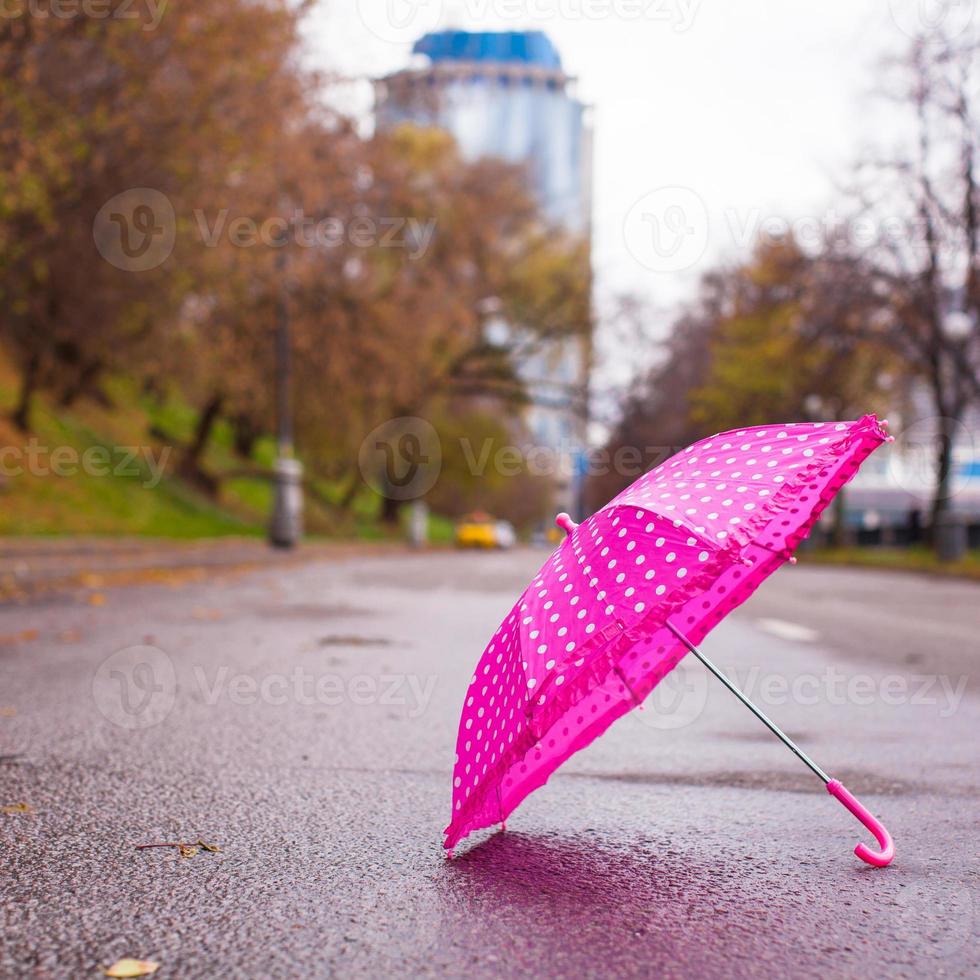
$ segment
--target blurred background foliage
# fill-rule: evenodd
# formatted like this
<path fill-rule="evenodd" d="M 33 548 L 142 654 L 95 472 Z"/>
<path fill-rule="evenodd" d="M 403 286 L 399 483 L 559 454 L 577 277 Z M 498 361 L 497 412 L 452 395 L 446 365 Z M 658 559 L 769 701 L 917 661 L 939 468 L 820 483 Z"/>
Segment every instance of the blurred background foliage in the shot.
<path fill-rule="evenodd" d="M 298 451 L 305 465 L 312 531 L 344 531 L 380 515 L 394 521 L 396 510 L 373 498 L 359 479 L 356 451 L 367 432 L 387 418 L 410 415 L 446 421 L 454 436 L 520 441 L 526 391 L 514 368 L 516 352 L 561 336 L 587 336 L 591 330 L 588 249 L 544 221 L 527 192 L 524 170 L 491 159 L 466 164 L 446 133 L 408 127 L 366 138 L 351 121 L 325 108 L 322 93 L 329 80 L 301 67 L 301 6 L 278 0 L 211 0 L 171 5 L 152 31 L 138 20 L 17 16 L 13 0 L 0 26 L 0 400 L 6 446 L 36 436 L 83 446 L 98 426 L 99 439 L 174 448 L 164 488 L 154 500 L 111 503 L 107 497 L 29 476 L 6 479 L 2 532 L 106 530 L 187 533 L 258 528 L 268 508 L 273 405 L 273 336 L 280 303 L 289 317 L 295 368 L 293 403 Z M 130 186 L 159 189 L 173 205 L 176 223 L 173 254 L 157 268 L 139 274 L 113 267 L 92 246 L 93 221 L 107 200 Z M 450 454 L 437 505 L 452 516 L 478 505 L 529 518 L 530 482 L 478 478 Z M 305 247 L 290 230 L 282 247 L 236 245 L 231 230 L 237 218 L 296 217 L 313 224 L 327 219 L 348 232 L 325 247 Z M 373 221 L 374 243 L 395 222 L 435 232 L 404 247 L 364 247 L 353 240 L 359 218 Z M 485 299 L 516 328 L 511 339 L 487 340 Z"/>
<path fill-rule="evenodd" d="M 0 533 L 103 530 L 182 534 L 256 531 L 268 512 L 275 423 L 272 372 L 275 322 L 285 309 L 293 336 L 296 445 L 305 467 L 312 531 L 369 533 L 379 520 L 396 521 L 397 507 L 372 495 L 358 475 L 357 451 L 367 432 L 391 417 L 423 416 L 443 434 L 444 472 L 429 501 L 447 519 L 479 507 L 529 527 L 548 509 L 550 481 L 521 462 L 507 477 L 492 466 L 476 473 L 463 447 L 526 445 L 522 414 L 529 396 L 516 365 L 556 338 L 590 338 L 594 326 L 589 245 L 549 225 L 531 199 L 523 170 L 490 158 L 468 163 L 446 133 L 409 127 L 367 136 L 322 98 L 332 80 L 305 67 L 301 40 L 305 5 L 278 0 L 206 0 L 172 4 L 151 31 L 138 19 L 25 16 L 25 0 L 6 0 L 0 43 L 0 443 L 15 447 L 35 438 L 52 445 L 135 445 L 173 449 L 158 493 L 88 478 L 1 477 Z M 791 232 L 761 239 L 750 257 L 710 268 L 665 337 L 653 339 L 642 302 L 631 301 L 638 361 L 651 362 L 617 398 L 606 447 L 678 447 L 721 429 L 782 419 L 826 419 L 899 406 L 913 389 L 925 392 L 932 413 L 953 431 L 980 400 L 980 219 L 976 47 L 968 34 L 944 43 L 917 41 L 881 70 L 885 97 L 907 117 L 907 143 L 856 163 L 839 203 L 848 220 L 899 229 L 866 245 L 833 228 L 803 243 Z M 108 199 L 130 187 L 155 188 L 173 204 L 174 251 L 161 266 L 138 274 L 117 268 L 93 249 L 93 221 Z M 302 247 L 287 229 L 282 247 L 236 244 L 228 230 L 237 218 L 290 218 L 298 213 L 314 222 L 397 219 L 437 230 L 400 248 L 363 247 L 348 235 L 326 247 Z M 607 469 L 591 478 L 586 509 L 595 509 L 636 476 Z M 949 439 L 939 439 L 932 521 L 948 506 Z M 513 325 L 502 335 L 487 328 L 492 317 Z"/>

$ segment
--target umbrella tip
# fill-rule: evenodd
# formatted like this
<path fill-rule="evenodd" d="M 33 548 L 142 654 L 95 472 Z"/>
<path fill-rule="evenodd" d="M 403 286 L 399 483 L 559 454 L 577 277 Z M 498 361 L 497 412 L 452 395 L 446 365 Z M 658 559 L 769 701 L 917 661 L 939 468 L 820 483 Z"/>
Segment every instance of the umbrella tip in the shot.
<path fill-rule="evenodd" d="M 569 514 L 565 512 L 560 512 L 555 519 L 555 524 L 568 534 L 572 533 L 578 525 L 573 521 Z"/>

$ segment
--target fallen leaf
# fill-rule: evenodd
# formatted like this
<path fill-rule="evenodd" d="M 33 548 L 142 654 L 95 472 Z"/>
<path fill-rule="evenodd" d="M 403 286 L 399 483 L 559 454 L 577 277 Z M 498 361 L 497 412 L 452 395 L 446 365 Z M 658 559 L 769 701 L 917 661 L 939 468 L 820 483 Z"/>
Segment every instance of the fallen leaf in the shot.
<path fill-rule="evenodd" d="M 17 709 L 12 706 L 0 706 L 0 717 L 14 717 L 17 713 Z"/>
<path fill-rule="evenodd" d="M 197 607 L 192 611 L 192 615 L 195 620 L 216 621 L 223 619 L 223 612 L 219 609 L 201 607 Z"/>
<path fill-rule="evenodd" d="M 206 843 L 202 839 L 194 843 L 168 842 L 140 844 L 135 844 L 134 847 L 138 850 L 144 850 L 154 848 L 177 848 L 181 857 L 189 858 L 194 856 L 201 850 L 212 853 L 217 853 L 221 850 L 219 846 Z"/>
<path fill-rule="evenodd" d="M 101 606 L 105 604 L 106 598 L 103 593 L 92 593 L 87 598 L 88 605 L 97 606 Z"/>
<path fill-rule="evenodd" d="M 26 801 L 12 804 L 0 806 L 0 813 L 7 815 L 25 814 L 29 814 L 34 812 L 32 807 Z"/>
<path fill-rule="evenodd" d="M 14 634 L 0 635 L 0 646 L 4 646 L 13 645 L 24 642 L 29 642 L 37 640 L 39 635 L 38 630 L 34 629 L 26 629 Z"/>
<path fill-rule="evenodd" d="M 119 980 L 126 980 L 126 978 L 136 978 L 153 974 L 159 969 L 159 964 L 153 961 L 124 958 L 103 971 L 105 976 Z"/>

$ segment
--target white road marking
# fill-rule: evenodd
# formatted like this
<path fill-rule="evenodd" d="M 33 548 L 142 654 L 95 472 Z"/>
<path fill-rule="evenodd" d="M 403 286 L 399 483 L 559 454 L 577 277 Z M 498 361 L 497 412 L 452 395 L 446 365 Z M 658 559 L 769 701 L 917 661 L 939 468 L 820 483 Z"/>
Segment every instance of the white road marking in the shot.
<path fill-rule="evenodd" d="M 764 631 L 785 640 L 808 643 L 814 642 L 820 637 L 818 632 L 802 625 L 778 619 L 763 618 L 756 621 L 756 625 Z"/>

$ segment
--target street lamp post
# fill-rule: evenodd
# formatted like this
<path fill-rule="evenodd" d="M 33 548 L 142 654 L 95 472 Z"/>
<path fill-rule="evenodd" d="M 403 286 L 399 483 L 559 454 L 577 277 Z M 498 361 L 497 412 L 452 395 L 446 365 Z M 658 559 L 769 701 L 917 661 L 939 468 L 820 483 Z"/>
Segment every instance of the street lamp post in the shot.
<path fill-rule="evenodd" d="M 274 472 L 274 501 L 269 530 L 269 541 L 275 547 L 289 549 L 297 544 L 302 534 L 302 466 L 294 456 L 291 402 L 291 355 L 289 325 L 288 291 L 286 279 L 286 242 L 283 242 L 276 264 L 280 282 L 275 335 L 275 382 L 277 425 L 277 456 Z"/>

